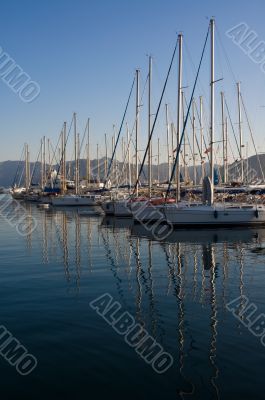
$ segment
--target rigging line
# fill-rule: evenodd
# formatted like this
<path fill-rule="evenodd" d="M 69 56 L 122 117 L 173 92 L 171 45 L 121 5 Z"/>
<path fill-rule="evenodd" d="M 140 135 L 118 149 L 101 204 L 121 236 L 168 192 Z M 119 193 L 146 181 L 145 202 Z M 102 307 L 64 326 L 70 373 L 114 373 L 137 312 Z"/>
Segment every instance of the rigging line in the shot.
<path fill-rule="evenodd" d="M 147 85 L 149 75 L 148 73 L 145 81 L 145 84 L 143 89 L 142 94 L 140 98 L 140 104 L 142 104 L 143 96 L 144 96 Z M 133 135 L 136 125 L 136 119 L 135 117 L 134 122 L 132 129 L 132 132 L 130 137 L 132 138 L 132 133 Z M 136 146 L 133 140 L 132 139 L 132 143 L 135 150 L 136 150 Z M 140 158 L 138 156 L 138 158 L 140 162 Z"/>
<path fill-rule="evenodd" d="M 207 139 L 210 143 L 211 138 L 210 140 L 210 127 L 209 129 L 210 123 L 208 117 L 205 111 L 205 106 L 203 107 L 204 111 L 203 114 L 204 130 L 206 133 Z M 204 102 L 205 105 L 205 99 L 203 96 Z"/>
<path fill-rule="evenodd" d="M 173 177 L 174 179 L 176 167 L 179 156 L 180 150 L 184 135 L 187 123 L 192 102 L 192 101 L 197 83 L 199 74 L 201 67 L 202 62 L 205 51 L 208 38 L 210 29 L 209 25 L 207 32 L 206 38 L 204 44 L 203 49 L 200 60 L 198 69 L 196 75 L 195 81 L 194 83 L 192 92 L 188 108 L 183 127 L 182 132 L 178 146 L 174 164 L 172 169 L 171 176 L 168 186 L 167 190 L 164 204 L 166 204 L 166 201 L 168 197 L 171 188 Z"/>
<path fill-rule="evenodd" d="M 129 152 L 129 148 L 131 143 L 132 135 L 133 132 L 131 132 L 129 136 L 129 140 L 127 144 L 126 149 L 124 156 L 124 159 L 122 165 L 121 172 L 119 177 L 123 179 L 123 175 L 125 171 L 126 167 L 126 164 L 127 156 Z M 120 179 L 118 183 L 117 187 L 119 187 L 119 183 L 123 180 Z M 128 160 L 127 163 L 129 166 L 130 161 L 128 156 Z"/>
<path fill-rule="evenodd" d="M 79 152 L 79 157 L 81 156 L 82 148 L 84 143 L 87 127 L 88 129 L 88 121 L 87 121 L 84 131 L 80 147 Z"/>
<path fill-rule="evenodd" d="M 174 124 L 173 125 L 173 130 L 175 134 L 176 137 L 177 135 L 176 128 Z M 184 163 L 184 158 L 183 151 L 181 151 L 182 162 Z M 190 143 L 189 138 L 187 138 L 188 140 L 188 144 L 190 148 L 191 151 L 191 147 Z M 174 150 L 173 148 L 172 150 Z M 170 125 L 171 127 L 171 124 Z"/>
<path fill-rule="evenodd" d="M 216 27 L 217 37 L 219 41 L 221 46 L 220 46 L 223 52 L 227 63 L 228 69 L 229 69 L 231 74 L 233 78 L 235 83 L 238 82 L 231 66 L 231 64 L 228 57 L 227 53 L 221 39 L 221 36 L 217 24 Z"/>
<path fill-rule="evenodd" d="M 51 152 L 52 150 L 53 156 L 53 162 L 55 162 L 56 164 L 60 164 L 59 163 L 57 160 L 56 153 L 56 149 L 54 149 L 52 144 L 50 141 Z M 53 164 L 53 163 L 51 163 L 51 167 Z M 60 136 L 61 138 L 61 133 Z"/>
<path fill-rule="evenodd" d="M 200 126 L 202 126 L 202 122 L 200 116 L 197 105 L 196 101 L 195 104 L 195 108 L 198 120 L 199 120 L 200 124 Z M 203 135 L 203 141 L 205 149 L 206 151 L 207 149 L 208 148 L 206 144 L 205 135 Z M 203 160 L 203 154 L 204 154 L 206 153 L 201 153 L 201 150 L 200 152 L 202 162 Z M 210 160 L 208 152 L 206 154 L 208 159 L 208 163 Z"/>
<path fill-rule="evenodd" d="M 159 72 L 156 61 L 153 58 L 153 69 L 158 80 L 161 85 L 162 85 L 162 79 Z M 165 102 L 169 107 L 171 104 L 171 103 L 167 95 L 167 93 L 165 93 L 164 100 L 165 98 Z M 171 109 L 172 108 L 168 107 L 169 117 L 170 121 L 172 121 L 174 120 L 173 115 L 171 111 Z"/>
<path fill-rule="evenodd" d="M 57 148 L 59 145 L 61 134 L 63 127 L 62 128 L 60 132 L 59 136 L 55 149 L 56 152 Z M 55 152 L 53 152 L 53 157 L 51 161 L 51 164 L 53 164 L 55 157 L 56 159 Z"/>
<path fill-rule="evenodd" d="M 234 153 L 233 150 L 229 136 L 227 139 L 229 147 L 230 150 L 232 155 L 233 161 L 234 163 L 236 160 L 236 158 Z"/>
<path fill-rule="evenodd" d="M 54 151 L 51 140 L 50 142 L 50 146 L 53 154 L 49 167 L 49 174 L 51 174 L 53 163 L 54 161 L 57 162 L 55 152 L 56 151 L 59 144 L 59 142 L 61 137 L 61 133 L 60 132 L 59 138 L 56 145 L 56 149 Z"/>
<path fill-rule="evenodd" d="M 107 175 L 105 178 L 104 186 L 103 189 L 105 189 L 106 184 L 108 180 L 111 168 L 114 158 L 118 143 L 121 133 L 123 126 L 123 125 L 129 104 L 131 97 L 133 89 L 135 82 L 135 77 L 134 77 L 132 85 L 130 91 L 128 99 L 126 105 L 125 109 L 121 123 L 119 131 L 114 148 L 110 163 L 109 164 L 108 168 Z"/>
<path fill-rule="evenodd" d="M 148 151 L 152 138 L 156 123 L 160 109 L 165 91 L 174 60 L 178 44 L 178 39 L 174 48 L 174 49 L 169 68 L 167 74 L 166 78 L 162 92 L 158 106 L 153 124 L 150 134 L 148 138 L 148 141 L 144 156 L 142 162 L 138 176 L 134 187 L 133 196 L 139 183 L 141 174 L 143 170 L 143 168 Z"/>
<path fill-rule="evenodd" d="M 190 135 L 186 135 L 186 138 L 188 143 L 185 145 L 188 146 L 189 150 L 190 151 L 186 153 L 189 157 L 189 158 L 188 162 L 189 161 L 191 160 L 192 148 L 189 136 Z M 173 127 L 174 125 L 174 130 L 177 135 L 176 130 L 174 124 Z M 188 109 L 187 105 L 186 103 L 186 106 Z M 190 122 L 192 123 L 191 119 Z M 183 105 L 184 107 L 184 104 Z M 174 152 L 174 149 L 173 150 Z M 176 152 L 176 149 L 175 150 Z"/>
<path fill-rule="evenodd" d="M 234 129 L 234 127 L 232 121 L 231 116 L 227 103 L 226 98 L 224 97 L 226 109 L 228 114 L 229 119 L 232 130 L 235 140 L 239 156 L 240 158 L 240 151 L 238 143 Z"/>
<path fill-rule="evenodd" d="M 121 177 L 123 176 L 126 166 L 126 162 L 129 151 L 130 143 L 131 143 L 132 133 L 134 132 L 130 133 L 130 139 L 128 143 L 127 144 L 126 150 L 125 152 L 124 159 L 122 164 L 122 168 L 120 176 Z M 144 171 L 143 172 L 144 178 L 147 179 L 147 178 Z M 129 159 L 128 162 L 129 164 Z M 139 160 L 140 162 L 140 159 Z"/>
<path fill-rule="evenodd" d="M 136 126 L 136 117 L 134 120 L 134 124 L 132 128 L 131 134 L 130 135 L 129 144 L 127 146 L 126 155 L 125 153 L 125 158 L 126 158 L 129 151 L 129 147 L 131 143 L 132 143 L 134 150 L 136 150 L 136 146 L 135 143 L 132 138 L 133 136 L 134 131 Z M 144 86 L 141 97 L 140 98 L 140 104 L 142 104 L 142 100 L 146 89 L 149 76 L 149 74 L 147 74 L 147 75 Z M 138 155 L 138 160 L 140 164 L 141 162 L 140 157 Z M 144 177 L 146 180 L 146 176 L 144 173 Z M 119 186 L 120 185 L 116 186 L 119 187 Z"/>
<path fill-rule="evenodd" d="M 17 167 L 15 176 L 13 182 L 12 186 L 13 188 L 16 182 L 17 176 L 18 178 L 18 173 L 20 166 L 22 162 L 23 155 L 25 150 L 25 146 L 24 144 L 22 151 L 20 159 Z"/>
<path fill-rule="evenodd" d="M 20 187 L 24 173 L 25 169 L 25 162 L 22 161 L 22 158 L 20 164 L 22 164 L 22 170 L 20 174 L 20 176 L 17 176 L 18 180 L 17 185 L 16 183 L 14 184 L 18 187 Z M 22 157 L 23 159 L 23 154 L 25 151 L 25 145 L 27 144 L 24 144 L 22 152 Z"/>
<path fill-rule="evenodd" d="M 198 140 L 196 132 L 195 133 L 195 139 L 197 147 L 197 149 L 199 152 L 199 154 L 202 161 L 202 155 Z M 188 107 L 187 100 L 185 95 L 184 93 L 184 97 L 186 108 Z M 195 99 L 192 100 L 194 100 L 195 110 L 197 110 L 197 107 Z M 192 123 L 192 117 L 190 114 L 189 118 L 191 125 Z M 191 150 L 191 146 L 190 144 L 190 148 Z M 191 152 L 192 154 L 192 149 Z"/>
<path fill-rule="evenodd" d="M 196 144 L 198 148 L 201 159 L 202 161 L 202 154 L 200 148 L 200 147 L 198 140 L 197 135 L 195 132 L 195 138 Z M 217 156 L 219 149 L 218 147 L 217 150 L 214 150 L 215 161 L 218 166 L 218 158 Z M 200 119 L 198 115 L 198 111 L 196 101 L 195 102 L 195 108 L 199 121 Z M 187 102 L 185 94 L 184 93 L 184 98 L 187 108 Z M 192 124 L 192 118 L 190 115 L 190 121 Z M 209 155 L 207 151 L 207 156 L 209 162 Z M 205 146 L 206 146 L 205 139 L 203 136 Z M 217 167 L 218 169 L 219 172 L 219 167 Z M 207 147 L 206 148 L 207 150 Z"/>
<path fill-rule="evenodd" d="M 224 78 L 224 70 L 223 66 L 221 50 L 222 50 L 220 44 L 217 39 L 216 44 L 217 62 L 218 62 L 222 78 L 223 76 Z"/>
<path fill-rule="evenodd" d="M 135 144 L 132 139 L 132 138 L 134 131 L 136 121 L 136 119 L 132 130 L 129 136 L 129 142 L 127 143 L 126 150 L 124 155 L 124 159 L 122 164 L 122 168 L 120 176 L 122 177 L 123 174 L 125 170 L 126 164 L 126 160 L 128 156 L 129 150 L 131 144 L 132 142 L 135 150 Z M 143 97 L 147 81 L 148 81 L 148 73 L 142 96 L 140 99 L 140 103 Z M 146 180 L 146 176 L 144 172 L 144 177 Z M 138 157 L 139 163 L 140 161 L 140 157 Z M 119 183 L 117 186 L 119 187 Z"/>
<path fill-rule="evenodd" d="M 62 153 L 59 165 L 56 178 L 55 180 L 55 184 L 57 183 L 57 179 L 61 168 L 63 158 L 63 154 L 65 154 L 66 148 L 67 143 L 69 138 L 70 133 L 74 119 L 74 115 L 73 114 L 70 126 L 68 130 L 68 132 L 66 140 L 64 144 L 64 149 L 62 149 Z M 61 137 L 61 136 L 63 133 L 64 126 L 63 128 L 62 126 L 61 135 L 60 133 L 59 137 L 55 151 L 53 151 L 53 147 L 52 150 L 54 154 L 54 158 L 55 156 L 55 152 L 59 144 Z M 50 146 L 52 147 L 52 145 Z"/>
<path fill-rule="evenodd" d="M 23 177 L 25 172 L 25 163 L 24 163 L 22 171 L 18 182 L 18 187 L 20 187 L 22 180 Z"/>
<path fill-rule="evenodd" d="M 192 66 L 193 71 L 194 75 L 196 71 L 195 64 L 193 61 L 192 57 L 190 52 L 186 41 L 183 41 L 184 49 L 186 52 L 190 62 Z M 201 90 L 199 90 L 203 93 L 203 97 L 205 98 L 206 105 L 209 106 L 208 97 L 206 94 L 206 92 L 202 83 L 199 76 L 198 81 L 198 83 L 200 87 Z"/>
<path fill-rule="evenodd" d="M 205 100 L 206 105 L 209 107 L 208 96 L 207 98 L 206 93 L 201 81 L 199 77 L 198 82 L 200 88 L 203 93 Z M 195 66 L 192 59 L 191 54 L 189 50 L 186 42 L 184 40 L 184 48 L 186 51 L 191 63 L 194 70 L 195 72 Z M 206 115 L 205 114 L 204 118 L 206 121 L 205 126 L 207 127 L 206 129 L 210 142 L 210 137 L 209 122 L 207 119 Z M 219 60 L 221 67 L 222 76 L 223 74 L 223 70 L 222 65 Z M 219 48 L 217 45 L 217 51 L 219 54 Z M 219 119 L 219 117 L 217 114 L 216 118 Z M 221 57 L 220 58 L 221 60 Z"/>
<path fill-rule="evenodd" d="M 127 145 L 125 156 L 122 168 L 121 177 L 125 169 L 125 161 L 127 157 L 129 150 L 130 144 L 132 143 L 134 150 L 136 150 L 136 146 L 134 141 L 132 139 L 136 124 L 136 118 L 135 118 L 133 127 L 131 132 L 130 135 L 129 143 Z M 149 73 L 148 73 L 146 78 L 144 86 L 140 99 L 140 104 L 142 104 L 142 100 L 145 93 L 146 88 L 149 77 Z M 140 157 L 138 155 L 138 160 L 140 164 L 141 162 Z M 147 179 L 147 178 L 144 172 L 143 171 L 144 178 Z M 119 184 L 116 186 L 119 187 Z"/>
<path fill-rule="evenodd" d="M 243 108 L 246 118 L 247 122 L 251 137 L 253 145 L 253 146 L 255 150 L 259 165 L 263 180 L 263 183 L 265 180 L 264 175 L 260 160 L 254 140 L 253 133 L 251 128 L 250 123 L 247 112 L 245 104 L 242 97 L 242 95 L 240 92 L 241 103 L 242 101 Z"/>
<path fill-rule="evenodd" d="M 33 179 L 37 165 L 37 163 L 39 160 L 40 155 L 41 151 L 41 147 L 38 153 L 37 160 L 35 161 L 33 169 L 30 180 L 30 185 L 32 185 Z"/>
<path fill-rule="evenodd" d="M 49 164 L 48 173 L 51 174 L 52 169 L 53 159 L 51 159 L 50 156 L 51 150 L 53 154 L 53 158 L 55 157 L 55 156 L 51 140 L 49 138 L 49 145 L 48 149 L 50 162 Z"/>

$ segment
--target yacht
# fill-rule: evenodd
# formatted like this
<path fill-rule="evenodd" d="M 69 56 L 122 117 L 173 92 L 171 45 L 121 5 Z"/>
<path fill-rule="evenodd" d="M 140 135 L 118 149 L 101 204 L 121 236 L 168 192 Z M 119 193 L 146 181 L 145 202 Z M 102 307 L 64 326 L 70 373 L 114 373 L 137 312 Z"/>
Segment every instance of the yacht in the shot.
<path fill-rule="evenodd" d="M 54 206 L 91 206 L 100 205 L 101 197 L 100 195 L 88 194 L 84 194 L 86 195 L 67 195 L 55 197 L 52 198 L 51 203 Z"/>

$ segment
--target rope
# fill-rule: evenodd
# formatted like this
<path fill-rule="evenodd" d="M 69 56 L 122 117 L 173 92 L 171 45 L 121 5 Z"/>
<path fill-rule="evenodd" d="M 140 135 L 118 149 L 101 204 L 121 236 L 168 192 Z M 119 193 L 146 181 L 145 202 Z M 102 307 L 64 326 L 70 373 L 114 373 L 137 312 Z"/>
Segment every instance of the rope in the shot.
<path fill-rule="evenodd" d="M 263 183 L 265 180 L 263 170 L 261 165 L 260 158 L 258 154 L 257 149 L 255 144 L 253 135 L 249 120 L 246 109 L 242 96 L 241 92 L 240 95 L 240 96 L 243 107 L 247 122 L 251 137 L 254 149 L 256 153 L 257 158 L 259 165 L 263 180 Z"/>
<path fill-rule="evenodd" d="M 161 105 L 164 95 L 167 84 L 171 70 L 175 56 L 176 50 L 177 50 L 178 40 L 177 40 L 173 53 L 168 71 L 160 99 L 155 117 L 151 131 L 148 140 L 147 146 L 145 152 L 136 182 L 134 187 L 133 194 L 134 196 L 137 187 L 139 183 L 140 177 L 143 170 L 143 168 L 148 151 L 152 138 L 156 123 L 160 109 Z"/>
<path fill-rule="evenodd" d="M 110 163 L 109 164 L 106 178 L 105 179 L 104 185 L 103 189 L 105 189 L 106 184 L 108 180 L 111 168 L 114 158 L 118 143 L 121 133 L 123 126 L 123 125 L 129 104 L 132 93 L 133 88 L 135 83 L 135 77 L 134 77 L 132 85 L 130 91 L 128 99 L 126 105 L 125 109 L 121 123 L 119 131 L 114 148 Z"/>
<path fill-rule="evenodd" d="M 200 59 L 199 66 L 197 71 L 195 80 L 190 100 L 184 124 L 182 131 L 182 133 L 179 144 L 178 145 L 177 152 L 171 175 L 171 177 L 168 186 L 165 199 L 165 204 L 172 185 L 172 181 L 175 174 L 176 167 L 179 156 L 181 145 L 183 140 L 186 127 L 188 120 L 190 110 L 192 103 L 193 98 L 198 79 L 201 66 L 208 38 L 209 34 L 210 27 L 208 27 L 207 33 L 203 48 L 202 54 Z"/>

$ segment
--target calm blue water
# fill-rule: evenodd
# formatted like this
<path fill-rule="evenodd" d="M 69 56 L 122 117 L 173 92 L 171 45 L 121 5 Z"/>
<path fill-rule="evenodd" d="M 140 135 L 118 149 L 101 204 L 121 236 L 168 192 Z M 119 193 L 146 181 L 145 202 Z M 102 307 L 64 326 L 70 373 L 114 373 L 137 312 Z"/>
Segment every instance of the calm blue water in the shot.
<path fill-rule="evenodd" d="M 0 325 L 4 325 L 38 360 L 38 367 L 29 376 L 22 376 L 0 356 L 1 394 L 2 399 L 147 399 L 264 399 L 265 348 L 255 336 L 226 309 L 226 304 L 239 296 L 246 296 L 257 306 L 259 314 L 265 312 L 264 288 L 265 284 L 265 251 L 261 250 L 265 243 L 265 230 L 177 231 L 163 242 L 156 241 L 141 225 L 131 226 L 130 221 L 109 219 L 98 217 L 80 216 L 76 210 L 40 210 L 34 205 L 27 205 L 27 212 L 37 219 L 37 228 L 33 233 L 23 237 L 2 218 L 0 225 L 1 260 L 0 277 Z M 106 292 L 110 293 L 116 301 L 120 302 L 124 310 L 131 313 L 174 359 L 172 367 L 160 376 L 89 306 L 89 302 Z"/>

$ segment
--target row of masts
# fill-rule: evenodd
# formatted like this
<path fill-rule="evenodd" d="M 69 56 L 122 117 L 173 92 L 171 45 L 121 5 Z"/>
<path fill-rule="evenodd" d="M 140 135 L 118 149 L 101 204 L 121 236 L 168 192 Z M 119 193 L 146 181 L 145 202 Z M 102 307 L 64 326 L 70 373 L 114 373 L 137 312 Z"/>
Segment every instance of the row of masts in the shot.
<path fill-rule="evenodd" d="M 197 177 L 198 161 L 197 163 L 198 150 L 201 160 L 201 180 L 206 175 L 204 155 L 210 153 L 209 163 L 211 181 L 214 182 L 214 170 L 216 154 L 214 150 L 215 136 L 214 128 L 215 124 L 214 115 L 215 97 L 214 44 L 214 19 L 210 21 L 211 35 L 211 63 L 210 130 L 209 148 L 207 148 L 204 135 L 203 116 L 203 97 L 199 96 L 199 112 L 194 98 L 192 101 L 191 125 L 192 133 L 192 143 L 189 142 L 185 133 L 180 156 L 177 160 L 174 182 L 176 189 L 176 202 L 180 201 L 180 178 L 182 165 L 184 172 L 184 183 L 188 182 L 188 167 L 186 146 L 189 145 L 192 153 L 193 179 L 193 186 L 199 184 Z M 176 128 L 173 122 L 169 123 L 169 105 L 165 104 L 166 124 L 166 136 L 168 180 L 170 179 L 172 166 L 174 162 L 175 153 L 180 144 L 180 137 L 185 115 L 185 98 L 182 80 L 183 70 L 182 57 L 183 36 L 181 32 L 178 36 L 178 75 L 177 98 L 177 115 Z M 136 197 L 139 195 L 139 182 L 137 178 L 139 174 L 139 149 L 140 115 L 141 102 L 140 97 L 140 70 L 136 69 L 135 135 L 135 162 L 131 163 L 131 151 L 130 147 L 131 135 L 127 122 L 126 126 L 126 140 L 122 137 L 122 155 L 124 163 L 127 163 L 127 179 L 131 188 L 132 181 L 132 165 L 135 164 Z M 153 142 L 151 138 L 152 124 L 152 56 L 149 56 L 148 89 L 148 140 L 150 141 L 148 149 L 148 197 L 152 196 L 154 179 L 153 172 Z M 223 175 L 223 183 L 228 183 L 228 119 L 225 113 L 225 99 L 224 92 L 221 92 L 222 143 Z M 73 116 L 74 144 L 74 173 L 75 193 L 79 194 L 80 176 L 80 135 L 77 131 L 76 112 Z M 242 184 L 244 181 L 244 165 L 241 100 L 240 83 L 237 83 L 238 113 L 239 139 L 240 179 Z M 65 121 L 61 135 L 61 158 L 60 169 L 62 194 L 66 192 L 67 165 L 66 154 L 67 136 Z M 41 187 L 44 188 L 46 183 L 46 138 L 41 139 Z M 88 183 L 91 178 L 90 143 L 90 118 L 87 122 L 86 167 L 86 179 Z M 118 164 L 116 146 L 116 137 L 115 126 L 113 126 L 112 153 L 115 152 L 114 159 L 114 175 L 118 175 Z M 157 138 L 157 182 L 160 182 L 160 138 Z M 106 178 L 108 166 L 108 155 L 107 136 L 105 133 L 105 140 L 104 173 Z M 30 176 L 29 167 L 26 166 L 25 177 L 27 189 L 30 185 Z M 97 143 L 97 175 L 100 180 L 99 146 Z M 196 131 L 196 118 L 199 122 L 200 140 L 197 140 Z M 25 152 L 26 165 L 29 165 L 29 154 L 27 145 Z"/>
<path fill-rule="evenodd" d="M 211 39 L 211 91 L 210 102 L 211 106 L 210 113 L 210 141 L 209 145 L 210 155 L 210 177 L 212 182 L 214 182 L 215 153 L 214 149 L 215 137 L 215 130 L 214 132 L 215 120 L 214 112 L 215 104 L 215 72 L 214 67 L 215 63 L 214 59 L 215 25 L 214 19 L 210 21 Z M 184 119 L 184 92 L 182 86 L 182 52 L 183 36 L 181 32 L 178 36 L 179 51 L 178 58 L 178 79 L 177 104 L 176 148 L 178 148 L 180 138 L 182 122 Z M 223 161 L 223 183 L 228 183 L 228 121 L 224 111 L 224 92 L 221 92 L 222 127 Z M 239 140 L 240 178 L 242 184 L 244 181 L 244 167 L 242 122 L 240 82 L 237 83 Z M 201 169 L 202 181 L 205 175 L 205 170 L 203 153 L 208 153 L 207 148 L 204 152 L 204 139 L 203 116 L 203 99 L 200 95 L 199 100 L 200 104 L 199 109 L 200 137 L 201 136 L 199 152 L 201 159 Z M 172 140 L 172 155 L 169 150 L 170 137 L 170 131 L 168 113 L 168 106 L 166 103 L 167 148 L 168 180 L 171 174 L 171 163 L 174 159 L 174 124 L 171 122 Z M 195 98 L 192 101 L 192 135 L 193 183 L 196 187 L 196 180 L 197 170 L 196 157 L 195 108 Z M 138 135 L 139 113 L 139 70 L 136 70 L 136 156 L 136 174 L 138 177 Z M 152 56 L 149 57 L 148 90 L 148 138 L 150 138 L 151 130 L 151 93 L 152 71 Z M 152 139 L 148 149 L 148 193 L 150 198 L 152 191 Z M 175 180 L 176 186 L 176 200 L 180 201 L 180 157 L 178 157 Z M 186 143 L 186 136 L 185 134 L 182 154 L 184 167 L 184 181 L 187 181 Z M 138 181 L 135 194 L 138 195 Z"/>
<path fill-rule="evenodd" d="M 200 183 L 197 180 L 197 170 L 198 166 L 196 157 L 198 154 L 195 147 L 199 144 L 199 152 L 201 159 L 201 180 L 205 175 L 205 164 L 204 160 L 205 146 L 203 120 L 203 99 L 201 95 L 199 98 L 199 116 L 198 116 L 200 135 L 199 143 L 195 140 L 196 134 L 196 128 L 195 124 L 196 116 L 196 103 L 194 98 L 192 104 L 192 146 L 189 147 L 192 149 L 193 175 L 193 182 L 195 186 Z M 174 159 L 174 149 L 179 143 L 180 122 L 178 118 L 177 133 L 173 122 L 169 123 L 169 105 L 165 104 L 166 126 L 167 170 L 167 179 L 169 180 Z M 228 119 L 225 115 L 224 107 L 224 92 L 221 92 L 222 139 L 223 167 L 223 183 L 228 183 Z M 154 179 L 158 183 L 160 180 L 160 138 L 157 138 L 157 172 L 155 177 L 153 170 L 155 163 L 152 162 L 152 147 L 150 146 L 148 157 L 148 186 L 149 196 L 151 196 Z M 50 140 L 44 136 L 41 140 L 41 188 L 45 188 L 47 168 L 50 168 Z M 132 167 L 130 139 L 130 133 L 128 123 L 126 123 L 126 133 L 127 139 L 122 138 L 122 158 L 127 160 L 127 175 L 126 180 L 131 188 L 132 182 Z M 66 192 L 66 180 L 67 174 L 66 161 L 66 123 L 65 121 L 61 135 L 61 159 L 62 161 L 61 174 L 62 194 Z M 78 194 L 78 189 L 80 177 L 80 136 L 76 131 L 76 122 L 74 123 L 75 131 L 75 171 L 74 175 L 76 190 Z M 189 178 L 188 167 L 189 163 L 187 159 L 188 154 L 186 148 L 188 146 L 185 134 L 183 146 L 182 158 L 178 163 L 178 168 L 176 176 L 179 176 L 181 168 L 183 169 L 184 182 L 188 182 Z M 87 124 L 86 165 L 86 180 L 89 182 L 91 176 L 90 143 L 89 118 Z M 25 183 L 26 189 L 30 187 L 30 178 L 29 155 L 28 145 L 26 143 L 25 148 L 25 158 L 26 162 L 25 177 Z M 242 127 L 240 122 L 240 147 L 241 151 L 240 156 L 240 172 L 241 180 L 243 183 L 244 165 L 243 149 L 242 140 Z M 108 151 L 107 136 L 105 133 L 105 142 L 104 175 L 106 176 L 108 157 Z M 97 144 L 96 154 L 97 164 L 97 180 L 100 176 L 99 145 Z M 136 163 L 136 169 L 135 176 L 139 171 L 138 167 L 139 159 L 139 155 L 135 155 Z M 118 164 L 117 157 L 115 157 L 114 164 L 114 173 L 117 174 Z M 180 189 L 180 180 L 176 179 L 177 188 L 176 192 L 179 197 Z M 180 90 L 181 101 L 182 105 L 184 101 L 184 92 Z M 112 153 L 114 148 L 115 138 L 115 132 L 112 138 Z M 240 86 L 238 83 L 238 96 L 240 96 Z M 49 159 L 47 163 L 47 152 L 49 155 Z M 151 122 L 148 129 L 150 133 Z M 128 151 L 126 158 L 126 147 Z M 76 120 L 76 113 L 73 118 Z M 176 135 L 177 141 L 175 145 Z M 138 126 L 136 129 L 138 133 Z"/>
<path fill-rule="evenodd" d="M 198 169 L 196 146 L 198 144 L 196 140 L 195 113 L 195 100 L 193 100 L 192 111 L 192 147 L 192 158 L 187 152 L 186 147 L 188 146 L 186 136 L 184 138 L 182 157 L 179 163 L 179 174 L 182 168 L 183 170 L 184 183 L 188 183 L 190 181 L 188 169 L 190 158 L 193 162 L 193 183 L 195 186 L 199 184 L 197 177 Z M 176 131 L 175 126 L 173 122 L 169 123 L 168 110 L 169 106 L 166 103 L 166 137 L 167 159 L 167 180 L 170 179 L 172 165 L 174 160 L 174 154 Z M 223 183 L 228 183 L 228 118 L 224 116 L 224 93 L 221 91 L 223 150 Z M 40 185 L 43 190 L 47 181 L 47 168 L 49 171 L 51 167 L 50 160 L 50 155 L 51 151 L 46 151 L 50 146 L 50 140 L 45 137 L 41 138 L 41 158 L 40 163 L 41 167 L 40 180 Z M 157 139 L 156 163 L 152 162 L 153 156 L 148 161 L 148 184 L 149 196 L 152 190 L 154 181 L 160 183 L 160 159 L 161 153 L 159 136 Z M 128 124 L 126 124 L 126 131 L 127 139 L 122 138 L 121 155 L 122 159 L 127 160 L 126 177 L 129 187 L 132 185 L 132 169 L 133 163 L 131 157 L 130 134 Z M 62 161 L 61 174 L 62 194 L 66 191 L 67 164 L 66 155 L 66 122 L 64 122 L 64 127 L 61 136 L 61 159 Z M 204 139 L 203 133 L 204 130 L 202 121 L 203 117 L 203 103 L 202 96 L 199 97 L 200 107 L 199 125 L 200 127 L 199 152 L 201 159 L 201 180 L 205 175 L 205 161 L 203 156 L 205 152 Z M 78 193 L 78 183 L 80 179 L 80 160 L 80 150 L 78 150 L 80 143 L 79 133 L 76 136 L 75 156 L 77 161 L 74 175 L 75 185 Z M 89 147 L 89 118 L 86 149 L 86 179 L 88 183 L 91 178 L 91 165 Z M 25 146 L 25 158 L 27 167 L 25 170 L 25 186 L 29 189 L 31 179 L 30 175 L 29 156 L 28 143 Z M 107 135 L 105 134 L 104 176 L 106 177 L 108 160 L 108 152 Z M 97 144 L 96 151 L 97 169 L 97 178 L 99 181 L 101 175 L 100 168 L 99 145 Z M 117 175 L 118 165 L 117 156 L 114 162 L 114 175 Z M 114 146 L 115 136 L 112 136 L 112 152 Z M 240 177 L 244 171 L 242 162 Z M 153 169 L 156 166 L 157 171 L 155 175 Z M 241 151 L 242 161 L 244 160 L 242 150 Z M 177 192 L 178 194 L 180 189 L 178 184 Z M 47 154 L 49 154 L 49 160 L 47 160 Z M 126 157 L 126 149 L 128 150 Z M 139 155 L 137 158 L 139 163 Z M 137 168 L 134 175 L 137 173 Z"/>

